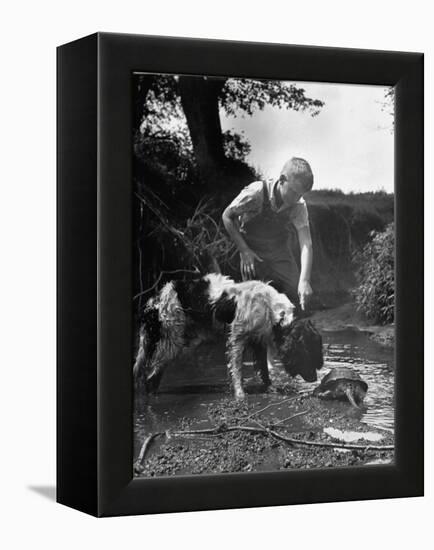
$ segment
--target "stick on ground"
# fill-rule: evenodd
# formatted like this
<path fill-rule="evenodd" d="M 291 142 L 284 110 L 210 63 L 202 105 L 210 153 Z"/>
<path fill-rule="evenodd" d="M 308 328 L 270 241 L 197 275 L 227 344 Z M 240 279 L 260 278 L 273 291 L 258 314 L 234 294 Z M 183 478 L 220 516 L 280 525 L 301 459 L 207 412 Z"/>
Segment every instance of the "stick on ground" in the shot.
<path fill-rule="evenodd" d="M 376 450 L 381 451 L 394 449 L 394 445 L 366 445 L 344 444 L 328 442 L 321 442 L 298 439 L 285 436 L 284 435 L 260 425 L 260 427 L 244 426 L 240 426 L 218 427 L 206 429 L 181 431 L 170 432 L 171 435 L 180 436 L 200 434 L 221 434 L 232 431 L 245 431 L 270 435 L 275 438 L 285 442 L 293 444 L 329 448 L 341 448 L 353 450 Z"/>
<path fill-rule="evenodd" d="M 134 473 L 141 473 L 143 467 L 143 463 L 146 453 L 152 442 L 156 437 L 166 434 L 163 432 L 157 432 L 152 434 L 147 437 L 142 445 L 139 455 L 135 463 L 134 468 Z"/>

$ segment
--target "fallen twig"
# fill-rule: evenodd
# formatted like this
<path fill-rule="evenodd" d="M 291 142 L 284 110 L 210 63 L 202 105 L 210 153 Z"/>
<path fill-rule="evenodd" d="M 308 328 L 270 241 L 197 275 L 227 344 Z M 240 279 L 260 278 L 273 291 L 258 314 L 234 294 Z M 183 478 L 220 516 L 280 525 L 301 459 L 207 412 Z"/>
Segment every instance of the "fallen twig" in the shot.
<path fill-rule="evenodd" d="M 345 444 L 341 444 L 329 442 L 321 442 L 305 440 L 300 440 L 295 438 L 287 437 L 272 430 L 267 430 L 267 432 L 274 437 L 283 441 L 294 444 L 298 444 L 308 446 L 313 446 L 327 448 L 340 448 L 352 450 L 361 450 L 365 451 L 370 450 L 384 451 L 389 450 L 394 450 L 394 445 L 385 445 L 381 446 L 375 445 L 363 445 Z"/>
<path fill-rule="evenodd" d="M 146 453 L 152 442 L 157 436 L 165 435 L 165 432 L 158 432 L 151 434 L 147 437 L 142 445 L 139 455 L 134 465 L 134 473 L 141 473 L 143 466 L 142 466 Z"/>
<path fill-rule="evenodd" d="M 308 413 L 309 412 L 309 408 L 308 410 L 302 411 L 292 415 L 286 418 L 273 423 L 276 426 L 281 424 L 287 421 L 289 421 L 295 418 L 303 415 Z"/>
<path fill-rule="evenodd" d="M 255 411 L 251 414 L 245 418 L 241 419 L 242 424 L 248 420 L 252 418 L 258 414 L 265 411 L 273 406 L 276 406 L 297 399 L 300 395 L 296 395 L 278 402 L 272 403 L 263 408 L 256 411 Z"/>
<path fill-rule="evenodd" d="M 221 434 L 232 431 L 244 431 L 268 434 L 277 439 L 293 444 L 331 448 L 341 448 L 353 450 L 376 450 L 381 451 L 394 449 L 394 445 L 385 445 L 381 446 L 377 445 L 366 445 L 344 444 L 328 442 L 323 442 L 295 439 L 297 438 L 288 437 L 264 426 L 255 420 L 259 426 L 258 428 L 250 426 L 238 426 L 217 427 L 205 429 L 170 432 L 170 435 L 175 435 L 179 436 L 201 434 Z"/>
<path fill-rule="evenodd" d="M 226 426 L 224 427 L 216 427 L 212 428 L 195 430 L 175 431 L 170 431 L 170 436 L 175 436 L 194 435 L 199 434 L 220 435 L 227 432 L 236 431 L 244 431 L 255 432 L 262 431 L 262 428 L 256 428 L 252 426 Z"/>

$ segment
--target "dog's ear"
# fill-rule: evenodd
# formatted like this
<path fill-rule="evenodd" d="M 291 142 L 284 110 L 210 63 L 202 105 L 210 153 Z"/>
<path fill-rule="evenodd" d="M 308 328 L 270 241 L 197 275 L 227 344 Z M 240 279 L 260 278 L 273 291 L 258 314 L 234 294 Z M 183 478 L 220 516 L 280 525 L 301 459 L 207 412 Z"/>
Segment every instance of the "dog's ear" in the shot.
<path fill-rule="evenodd" d="M 311 349 L 312 358 L 316 365 L 317 370 L 321 369 L 324 363 L 323 354 L 322 340 L 322 336 L 310 320 L 308 320 L 306 329 L 309 331 L 310 337 L 312 342 Z"/>
<path fill-rule="evenodd" d="M 305 348 L 306 348 L 311 359 L 316 366 L 316 369 L 319 370 L 323 365 L 322 338 L 320 333 L 309 319 L 300 321 L 301 329 L 301 339 Z"/>
<path fill-rule="evenodd" d="M 296 320 L 289 326 L 282 327 L 277 326 L 273 327 L 273 331 L 276 345 L 278 346 L 285 370 L 292 376 L 299 374 L 307 381 L 311 382 L 316 380 L 316 370 L 319 370 L 323 364 L 322 340 L 320 334 L 309 320 L 303 319 Z"/>
<path fill-rule="evenodd" d="M 295 304 L 294 315 L 294 320 L 297 321 L 305 319 L 307 316 L 308 315 L 309 315 L 307 311 L 302 309 L 298 300 L 297 301 Z"/>
<path fill-rule="evenodd" d="M 274 338 L 276 344 L 281 346 L 283 345 L 287 348 L 293 346 L 296 340 L 298 340 L 300 335 L 300 326 L 305 323 L 297 318 L 293 318 L 295 319 L 288 325 L 282 321 L 273 325 L 272 329 Z"/>

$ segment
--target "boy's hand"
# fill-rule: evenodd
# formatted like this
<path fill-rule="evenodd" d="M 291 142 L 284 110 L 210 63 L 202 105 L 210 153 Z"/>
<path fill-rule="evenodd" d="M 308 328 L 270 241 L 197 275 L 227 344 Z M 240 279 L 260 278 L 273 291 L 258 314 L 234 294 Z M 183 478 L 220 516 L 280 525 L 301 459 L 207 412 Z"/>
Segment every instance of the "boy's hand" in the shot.
<path fill-rule="evenodd" d="M 298 292 L 300 303 L 301 309 L 304 311 L 306 307 L 307 303 L 313 292 L 311 286 L 309 282 L 305 280 L 300 280 L 299 283 L 298 288 Z"/>
<path fill-rule="evenodd" d="M 255 268 L 254 264 L 255 260 L 262 262 L 262 259 L 254 252 L 250 248 L 240 252 L 240 263 L 241 273 L 243 280 L 253 279 L 255 275 Z"/>

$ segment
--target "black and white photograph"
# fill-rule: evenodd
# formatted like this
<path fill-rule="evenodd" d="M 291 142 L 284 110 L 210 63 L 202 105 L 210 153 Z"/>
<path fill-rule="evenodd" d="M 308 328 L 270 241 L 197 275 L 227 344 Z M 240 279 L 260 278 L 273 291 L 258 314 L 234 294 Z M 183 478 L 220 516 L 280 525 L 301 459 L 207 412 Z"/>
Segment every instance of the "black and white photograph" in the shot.
<path fill-rule="evenodd" d="M 59 549 L 136 547 L 223 550 L 240 547 L 256 550 L 290 547 L 363 550 L 368 546 L 408 550 L 417 541 L 433 541 L 434 478 L 432 467 L 434 403 L 432 395 L 434 347 L 429 345 L 434 303 L 434 255 L 428 252 L 434 234 L 432 136 L 433 31 L 428 2 L 344 4 L 338 0 L 220 2 L 202 7 L 196 1 L 35 3 L 27 1 L 4 4 L 2 208 L 3 415 L 2 491 L 5 512 L 0 547 Z"/>
<path fill-rule="evenodd" d="M 142 73 L 133 74 L 133 94 L 134 308 L 134 473 L 141 477 L 212 474 L 393 464 L 394 458 L 394 87 Z"/>

